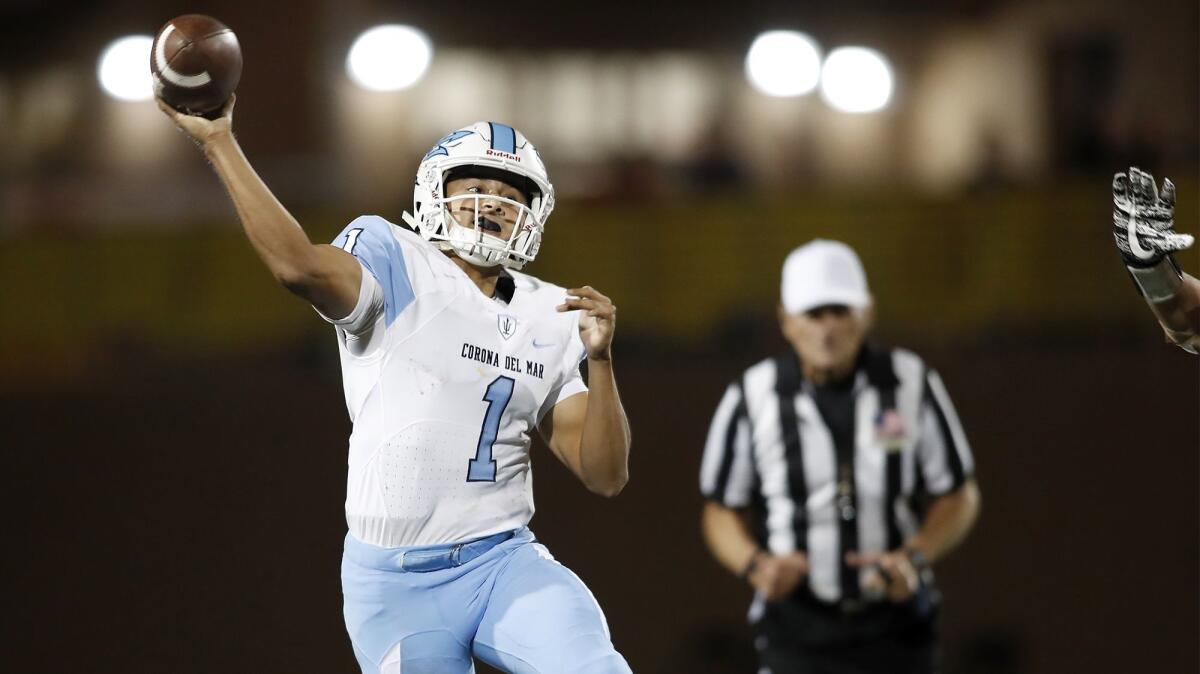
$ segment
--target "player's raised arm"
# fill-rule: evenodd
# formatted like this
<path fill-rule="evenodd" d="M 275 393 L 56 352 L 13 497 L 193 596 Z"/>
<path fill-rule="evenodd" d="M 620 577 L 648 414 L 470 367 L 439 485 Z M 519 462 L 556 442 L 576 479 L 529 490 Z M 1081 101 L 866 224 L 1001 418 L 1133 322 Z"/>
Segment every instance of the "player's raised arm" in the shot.
<path fill-rule="evenodd" d="M 1193 236 L 1174 232 L 1173 214 L 1176 196 L 1174 184 L 1165 178 L 1160 192 L 1152 175 L 1133 167 L 1128 172 L 1115 174 L 1113 182 L 1113 219 L 1115 243 L 1139 289 L 1162 326 L 1168 339 L 1182 348 L 1193 353 L 1200 352 L 1200 281 L 1182 273 L 1171 254 L 1189 248 L 1193 242 Z"/>
<path fill-rule="evenodd" d="M 1179 282 L 1179 286 L 1173 295 L 1162 300 L 1156 301 L 1148 300 L 1152 311 L 1158 319 L 1167 339 L 1181 348 L 1192 353 L 1200 353 L 1200 280 L 1185 273 L 1181 273 Z"/>
<path fill-rule="evenodd" d="M 232 132 L 233 97 L 220 116 L 213 120 L 176 111 L 160 99 L 158 107 L 200 146 L 224 185 L 234 204 L 246 234 L 256 252 L 278 281 L 293 293 L 305 299 L 326 316 L 338 318 L 348 315 L 357 303 L 361 280 L 361 266 L 352 255 L 328 245 L 314 245 L 295 219 L 275 197 L 245 157 Z"/>

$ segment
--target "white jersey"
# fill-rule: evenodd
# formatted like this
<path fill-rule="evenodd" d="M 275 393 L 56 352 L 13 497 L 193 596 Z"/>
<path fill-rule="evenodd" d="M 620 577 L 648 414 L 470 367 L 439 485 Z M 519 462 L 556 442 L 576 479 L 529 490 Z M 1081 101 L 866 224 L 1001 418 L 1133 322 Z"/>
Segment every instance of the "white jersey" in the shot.
<path fill-rule="evenodd" d="M 487 298 L 452 260 L 426 240 L 377 216 L 362 216 L 353 221 L 332 243 L 354 255 L 365 269 L 358 304 L 348 317 L 331 321 L 337 328 L 347 406 L 353 426 L 349 450 L 346 510 L 349 529 L 356 538 L 376 546 L 393 547 L 454 543 L 524 526 L 534 513 L 529 447 L 538 422 L 557 402 L 586 390 L 578 369 L 586 353 L 578 332 L 579 311 L 558 313 L 555 308 L 567 296 L 564 289 L 519 272 L 501 280 L 495 298 Z"/>

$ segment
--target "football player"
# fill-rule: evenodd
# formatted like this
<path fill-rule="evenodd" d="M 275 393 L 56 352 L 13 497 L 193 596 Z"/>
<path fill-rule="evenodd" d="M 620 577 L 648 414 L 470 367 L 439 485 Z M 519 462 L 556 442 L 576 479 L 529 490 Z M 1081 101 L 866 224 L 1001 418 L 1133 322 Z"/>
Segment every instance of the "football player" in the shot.
<path fill-rule="evenodd" d="M 1160 192 L 1152 175 L 1133 167 L 1127 173 L 1116 173 L 1113 182 L 1113 218 L 1115 242 L 1134 281 L 1162 326 L 1167 339 L 1191 353 L 1200 353 L 1200 280 L 1182 273 L 1171 253 L 1189 248 L 1194 241 L 1191 235 L 1176 233 L 1173 229 L 1173 215 L 1176 196 L 1174 183 L 1165 178 Z"/>
<path fill-rule="evenodd" d="M 554 191 L 537 150 L 522 134 L 505 124 L 482 122 L 451 132 L 432 147 L 418 166 L 412 214 L 403 214 L 412 231 L 370 214 L 353 220 L 330 245 L 314 245 L 254 171 L 231 132 L 232 102 L 216 120 L 181 114 L 160 101 L 160 108 L 201 147 L 227 189 L 253 248 L 282 285 L 308 302 L 335 328 L 351 420 L 346 507 L 348 527 L 342 565 L 345 623 L 363 673 L 471 672 L 473 655 L 504 671 L 525 673 L 630 672 L 613 646 L 604 616 L 585 584 L 538 543 L 527 525 L 534 512 L 529 451 L 532 432 L 539 431 L 552 451 L 592 492 L 615 496 L 627 482 L 630 432 L 614 380 L 611 349 L 617 310 L 609 298 L 587 286 L 567 290 L 518 271 L 537 256 L 546 220 L 554 207 Z M 586 359 L 588 378 L 585 386 L 579 367 Z"/>

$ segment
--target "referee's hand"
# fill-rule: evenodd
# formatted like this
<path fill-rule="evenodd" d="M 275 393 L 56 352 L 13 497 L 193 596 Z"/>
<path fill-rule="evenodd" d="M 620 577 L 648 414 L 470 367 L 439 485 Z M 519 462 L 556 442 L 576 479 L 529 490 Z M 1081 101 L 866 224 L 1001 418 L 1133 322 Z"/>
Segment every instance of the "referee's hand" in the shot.
<path fill-rule="evenodd" d="M 884 594 L 893 602 L 900 603 L 908 600 L 916 593 L 920 585 L 919 575 L 908 555 L 902 549 L 883 553 L 864 553 L 848 552 L 846 556 L 847 564 L 853 567 L 866 569 L 862 582 L 864 590 L 874 593 Z"/>
<path fill-rule="evenodd" d="M 765 552 L 760 552 L 748 577 L 749 582 L 766 601 L 776 601 L 792 593 L 808 572 L 808 561 L 805 554 L 796 552 L 785 555 L 775 555 Z"/>

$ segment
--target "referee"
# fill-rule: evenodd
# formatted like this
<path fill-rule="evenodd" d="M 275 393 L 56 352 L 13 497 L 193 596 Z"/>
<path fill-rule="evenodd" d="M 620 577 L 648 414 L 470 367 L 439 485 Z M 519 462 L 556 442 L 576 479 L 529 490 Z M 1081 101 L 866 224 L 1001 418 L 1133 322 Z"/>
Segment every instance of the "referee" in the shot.
<path fill-rule="evenodd" d="M 793 251 L 784 263 L 779 321 L 791 350 L 752 366 L 729 386 L 712 419 L 701 468 L 701 490 L 707 499 L 702 515 L 703 536 L 717 561 L 756 590 L 750 614 L 763 673 L 937 673 L 936 626 L 939 600 L 930 566 L 961 542 L 975 521 L 980 502 L 969 446 L 940 378 L 913 353 L 865 342 L 872 319 L 872 303 L 862 265 L 853 250 L 839 242 L 815 240 Z"/>

